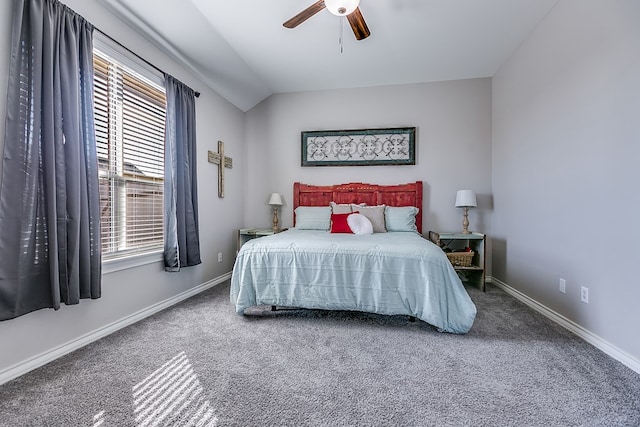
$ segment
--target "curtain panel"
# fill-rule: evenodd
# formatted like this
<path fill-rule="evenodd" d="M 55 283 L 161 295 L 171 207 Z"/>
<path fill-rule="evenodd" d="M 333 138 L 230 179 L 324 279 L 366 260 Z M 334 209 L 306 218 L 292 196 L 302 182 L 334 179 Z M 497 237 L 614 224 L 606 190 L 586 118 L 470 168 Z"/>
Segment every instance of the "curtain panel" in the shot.
<path fill-rule="evenodd" d="M 195 91 L 165 73 L 166 96 L 167 102 L 165 140 L 165 173 L 164 188 L 165 246 L 164 253 L 165 271 L 178 272 L 181 268 L 201 264 L 199 240 L 197 183 L 196 152 Z"/>
<path fill-rule="evenodd" d="M 99 298 L 101 294 L 101 270 L 98 171 L 93 110 L 92 24 L 56 0 L 15 0 L 12 24 L 12 38 L 2 176 L 0 186 L 0 320 L 10 319 L 41 308 L 59 309 L 61 303 L 76 304 L 83 298 Z"/>

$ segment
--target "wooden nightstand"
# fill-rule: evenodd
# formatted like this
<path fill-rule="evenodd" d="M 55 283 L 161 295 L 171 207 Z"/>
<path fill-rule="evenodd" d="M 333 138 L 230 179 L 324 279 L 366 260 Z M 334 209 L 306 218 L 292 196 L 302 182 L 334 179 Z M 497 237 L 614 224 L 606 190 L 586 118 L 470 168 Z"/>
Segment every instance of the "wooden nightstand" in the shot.
<path fill-rule="evenodd" d="M 237 241 L 237 249 L 236 254 L 238 253 L 242 245 L 248 241 L 252 239 L 266 236 L 275 234 L 271 228 L 244 228 L 238 230 Z"/>
<path fill-rule="evenodd" d="M 446 249 L 457 250 L 468 247 L 474 252 L 470 266 L 458 266 L 454 265 L 454 268 L 465 282 L 472 284 L 480 288 L 483 292 L 486 290 L 485 277 L 485 259 L 486 235 L 481 233 L 470 233 L 470 234 L 429 231 L 428 239 L 436 244 L 444 250 Z"/>

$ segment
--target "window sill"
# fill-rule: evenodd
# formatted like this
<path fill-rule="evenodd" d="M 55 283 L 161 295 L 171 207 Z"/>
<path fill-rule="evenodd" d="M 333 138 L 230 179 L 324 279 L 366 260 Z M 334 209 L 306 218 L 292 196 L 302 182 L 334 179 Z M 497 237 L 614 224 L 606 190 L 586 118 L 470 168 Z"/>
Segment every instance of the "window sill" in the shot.
<path fill-rule="evenodd" d="M 131 268 L 163 261 L 163 251 L 135 255 L 119 258 L 110 259 L 102 262 L 102 274 L 107 274 Z"/>

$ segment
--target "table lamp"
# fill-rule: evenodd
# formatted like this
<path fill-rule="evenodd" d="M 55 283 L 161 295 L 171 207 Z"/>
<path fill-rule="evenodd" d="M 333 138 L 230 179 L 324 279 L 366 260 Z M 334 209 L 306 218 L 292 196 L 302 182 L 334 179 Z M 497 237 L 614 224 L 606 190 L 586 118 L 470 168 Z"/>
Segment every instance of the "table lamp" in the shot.
<path fill-rule="evenodd" d="M 468 228 L 469 224 L 468 215 L 468 209 L 471 207 L 477 207 L 476 196 L 473 190 L 459 190 L 457 192 L 455 206 L 458 207 L 463 207 L 464 211 L 463 227 L 462 234 L 470 234 L 471 232 Z"/>
<path fill-rule="evenodd" d="M 279 230 L 278 211 L 279 207 L 283 205 L 282 199 L 280 193 L 272 193 L 269 200 L 268 204 L 273 207 L 273 212 L 272 229 L 276 234 Z"/>

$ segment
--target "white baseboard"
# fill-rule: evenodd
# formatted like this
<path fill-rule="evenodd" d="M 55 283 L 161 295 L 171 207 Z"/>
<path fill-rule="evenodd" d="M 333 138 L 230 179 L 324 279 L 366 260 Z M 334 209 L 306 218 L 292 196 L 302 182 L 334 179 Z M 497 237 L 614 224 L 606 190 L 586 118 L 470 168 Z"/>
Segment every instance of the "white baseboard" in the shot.
<path fill-rule="evenodd" d="M 82 336 L 24 361 L 10 367 L 0 372 L 0 385 L 20 376 L 30 371 L 46 364 L 60 357 L 125 327 L 135 323 L 147 317 L 165 309 L 201 292 L 226 281 L 231 278 L 231 271 L 223 275 L 206 282 L 182 293 L 155 304 Z"/>
<path fill-rule="evenodd" d="M 526 295 L 503 282 L 492 277 L 487 280 L 507 293 L 561 326 L 570 331 L 584 340 L 613 358 L 619 361 L 631 369 L 640 374 L 640 360 L 620 349 L 576 323 L 543 305 Z"/>

